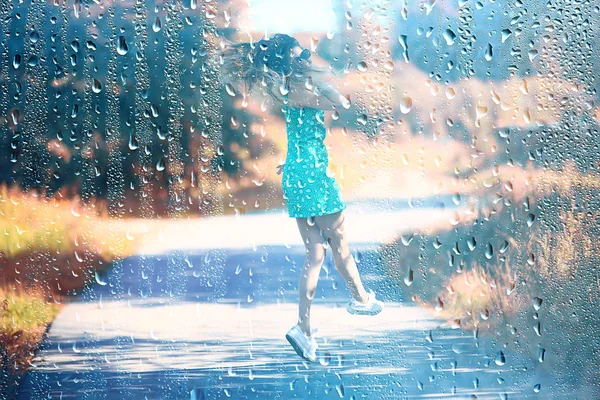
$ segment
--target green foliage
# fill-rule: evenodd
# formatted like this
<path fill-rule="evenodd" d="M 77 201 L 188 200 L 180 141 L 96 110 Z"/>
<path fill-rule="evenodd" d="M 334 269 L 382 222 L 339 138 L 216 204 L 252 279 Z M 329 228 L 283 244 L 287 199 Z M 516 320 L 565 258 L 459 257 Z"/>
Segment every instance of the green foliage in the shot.
<path fill-rule="evenodd" d="M 4 334 L 11 334 L 21 331 L 27 332 L 34 328 L 47 325 L 57 316 L 60 310 L 58 305 L 53 303 L 49 303 L 39 297 L 22 294 L 12 293 L 4 293 L 0 292 L 0 331 Z"/>

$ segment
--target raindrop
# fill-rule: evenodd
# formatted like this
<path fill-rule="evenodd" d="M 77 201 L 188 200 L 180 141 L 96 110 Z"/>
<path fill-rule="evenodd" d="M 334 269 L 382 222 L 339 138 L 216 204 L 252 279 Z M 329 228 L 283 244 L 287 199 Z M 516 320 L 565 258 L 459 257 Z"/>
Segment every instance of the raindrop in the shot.
<path fill-rule="evenodd" d="M 229 83 L 227 83 L 226 85 L 226 89 L 227 93 L 232 97 L 235 97 L 236 95 L 234 87 Z"/>
<path fill-rule="evenodd" d="M 429 15 L 437 2 L 437 0 L 426 0 L 424 4 L 426 11 L 426 15 Z"/>
<path fill-rule="evenodd" d="M 403 114 L 407 114 L 411 111 L 413 103 L 411 98 L 407 96 L 405 96 L 401 99 L 400 104 L 400 110 Z"/>
<path fill-rule="evenodd" d="M 129 139 L 128 146 L 131 151 L 135 151 L 138 147 L 138 143 L 137 140 L 133 134 L 129 136 Z"/>
<path fill-rule="evenodd" d="M 326 366 L 330 364 L 332 358 L 330 353 L 329 352 L 325 352 L 323 353 L 322 353 L 320 358 L 319 359 L 319 363 L 324 366 Z"/>
<path fill-rule="evenodd" d="M 539 393 L 541 389 L 541 384 L 536 384 L 533 389 L 535 393 Z"/>
<path fill-rule="evenodd" d="M 97 271 L 95 271 L 95 278 L 97 283 L 102 286 L 104 286 L 108 283 L 104 280 L 103 280 Z"/>
<path fill-rule="evenodd" d="M 531 213 L 530 213 L 527 218 L 527 226 L 530 227 L 532 226 L 535 219 L 535 215 Z"/>
<path fill-rule="evenodd" d="M 410 268 L 409 268 L 407 276 L 404 279 L 404 284 L 405 282 L 406 286 L 410 286 L 413 283 L 414 279 L 414 274 L 412 269 Z"/>
<path fill-rule="evenodd" d="M 439 296 L 437 298 L 436 307 L 435 305 L 435 310 L 438 312 L 442 310 L 444 306 L 444 304 Z"/>
<path fill-rule="evenodd" d="M 541 323 L 539 321 L 534 325 L 533 329 L 534 328 L 535 333 L 539 336 L 541 336 Z"/>
<path fill-rule="evenodd" d="M 154 32 L 158 32 L 161 30 L 162 26 L 162 24 L 160 18 L 157 16 L 152 26 L 152 28 Z"/>
<path fill-rule="evenodd" d="M 156 165 L 157 172 L 158 171 L 163 171 L 165 168 L 165 162 L 163 157 L 161 157 L 158 161 Z"/>
<path fill-rule="evenodd" d="M 20 111 L 17 109 L 12 109 L 10 113 L 10 120 L 12 123 L 12 125 L 18 125 L 18 121 L 20 116 Z"/>
<path fill-rule="evenodd" d="M 538 360 L 540 363 L 544 361 L 545 355 L 545 350 L 544 348 L 540 348 L 538 352 Z"/>
<path fill-rule="evenodd" d="M 364 72 L 367 70 L 367 63 L 364 61 L 360 61 L 359 63 L 358 61 L 357 67 L 359 71 Z"/>
<path fill-rule="evenodd" d="M 414 234 L 410 234 L 408 235 L 401 235 L 401 241 L 404 246 L 409 246 L 409 245 L 413 239 L 414 238 Z"/>
<path fill-rule="evenodd" d="M 476 247 L 476 242 L 475 237 L 470 237 L 472 238 L 468 239 L 467 244 L 470 251 L 473 251 Z"/>
<path fill-rule="evenodd" d="M 340 398 L 343 398 L 345 396 L 345 392 L 344 385 L 342 384 L 340 384 L 336 386 L 336 390 Z"/>
<path fill-rule="evenodd" d="M 128 48 L 125 36 L 119 36 L 117 46 L 117 53 L 122 56 L 127 54 L 128 52 Z"/>
<path fill-rule="evenodd" d="M 31 67 L 35 67 L 38 63 L 38 57 L 34 55 L 30 57 L 27 63 L 27 65 Z"/>
<path fill-rule="evenodd" d="M 30 34 L 30 41 L 35 44 L 36 43 L 39 41 L 40 37 L 40 36 L 37 30 L 32 30 L 32 31 Z"/>
<path fill-rule="evenodd" d="M 499 351 L 494 360 L 497 366 L 502 366 L 506 363 L 506 359 L 504 353 L 501 351 Z"/>
<path fill-rule="evenodd" d="M 351 107 L 351 103 L 350 98 L 349 96 L 342 96 L 342 104 L 343 108 L 347 110 L 348 109 Z"/>
<path fill-rule="evenodd" d="M 285 96 L 289 93 L 289 89 L 288 85 L 284 82 L 282 82 L 279 86 L 279 90 L 281 94 L 281 95 Z"/>
<path fill-rule="evenodd" d="M 533 49 L 528 52 L 528 56 L 531 63 L 538 55 L 538 50 Z"/>
<path fill-rule="evenodd" d="M 21 64 L 21 55 L 19 54 L 15 54 L 15 55 L 13 58 L 13 62 L 12 64 L 14 69 L 19 69 L 19 68 Z"/>
<path fill-rule="evenodd" d="M 501 32 L 501 40 L 503 44 L 511 35 L 513 33 L 508 29 L 503 29 Z"/>
<path fill-rule="evenodd" d="M 483 320 L 485 320 L 489 319 L 490 314 L 488 309 L 486 308 L 480 312 L 480 315 Z"/>
<path fill-rule="evenodd" d="M 534 297 L 533 302 L 533 306 L 536 311 L 540 309 L 543 301 L 542 299 L 538 297 Z"/>
<path fill-rule="evenodd" d="M 487 259 L 491 259 L 493 256 L 494 252 L 493 247 L 491 243 L 490 244 L 489 242 L 486 250 L 485 255 Z"/>
<path fill-rule="evenodd" d="M 208 9 L 205 14 L 206 18 L 209 19 L 214 19 L 217 15 L 214 10 L 210 9 Z"/>
<path fill-rule="evenodd" d="M 488 43 L 484 56 L 486 61 L 491 61 L 493 57 L 493 48 L 491 44 L 489 43 Z"/>
<path fill-rule="evenodd" d="M 488 107 L 486 106 L 478 105 L 476 108 L 476 119 L 479 120 L 483 117 L 488 114 Z"/>
<path fill-rule="evenodd" d="M 449 45 L 449 46 L 454 44 L 456 39 L 456 35 L 451 29 L 447 29 L 443 32 L 443 36 L 445 40 L 447 45 Z"/>
<path fill-rule="evenodd" d="M 433 339 L 432 332 L 433 331 L 429 330 L 427 336 L 426 334 L 426 338 L 427 342 L 432 343 L 433 343 Z"/>
<path fill-rule="evenodd" d="M 92 91 L 95 93 L 100 93 L 102 89 L 102 85 L 100 81 L 94 78 L 93 81 L 92 87 Z"/>

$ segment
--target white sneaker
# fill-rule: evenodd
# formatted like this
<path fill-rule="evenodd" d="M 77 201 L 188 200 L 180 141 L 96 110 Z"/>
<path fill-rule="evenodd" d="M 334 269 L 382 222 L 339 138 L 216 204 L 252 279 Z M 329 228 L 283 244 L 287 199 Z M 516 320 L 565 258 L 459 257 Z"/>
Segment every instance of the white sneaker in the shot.
<path fill-rule="evenodd" d="M 317 343 L 313 336 L 308 336 L 300 329 L 299 325 L 296 325 L 290 329 L 286 335 L 286 338 L 291 345 L 299 356 L 308 361 L 313 362 L 317 360 L 316 351 L 318 347 Z"/>
<path fill-rule="evenodd" d="M 346 308 L 349 313 L 357 315 L 371 315 L 371 316 L 379 314 L 382 311 L 384 304 L 383 302 L 376 299 L 375 293 L 371 290 L 369 290 L 369 298 L 367 303 L 363 304 L 359 302 L 355 299 L 353 299 L 348 303 Z"/>

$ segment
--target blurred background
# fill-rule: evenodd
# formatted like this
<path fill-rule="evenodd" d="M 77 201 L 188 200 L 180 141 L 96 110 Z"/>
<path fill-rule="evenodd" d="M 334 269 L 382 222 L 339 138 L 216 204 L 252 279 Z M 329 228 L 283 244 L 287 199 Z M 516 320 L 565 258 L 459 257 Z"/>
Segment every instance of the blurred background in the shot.
<path fill-rule="evenodd" d="M 460 218 L 386 243 L 380 250 L 389 277 L 417 303 L 460 328 L 486 335 L 510 349 L 538 359 L 541 367 L 570 383 L 598 387 L 600 273 L 598 235 L 599 190 L 598 73 L 600 69 L 598 20 L 600 7 L 592 2 L 515 0 L 309 0 L 290 2 L 277 0 L 93 1 L 33 1 L 0 3 L 0 130 L 0 269 L 2 385 L 7 391 L 25 371 L 48 325 L 68 300 L 102 281 L 102 273 L 134 253 L 169 222 L 265 212 L 286 213 L 277 167 L 286 157 L 285 123 L 279 105 L 227 89 L 219 74 L 219 50 L 228 42 L 255 41 L 278 32 L 292 35 L 313 52 L 312 61 L 332 70 L 332 83 L 352 100 L 352 106 L 326 115 L 330 167 L 348 204 L 364 204 L 383 213 L 425 203 L 462 209 Z"/>

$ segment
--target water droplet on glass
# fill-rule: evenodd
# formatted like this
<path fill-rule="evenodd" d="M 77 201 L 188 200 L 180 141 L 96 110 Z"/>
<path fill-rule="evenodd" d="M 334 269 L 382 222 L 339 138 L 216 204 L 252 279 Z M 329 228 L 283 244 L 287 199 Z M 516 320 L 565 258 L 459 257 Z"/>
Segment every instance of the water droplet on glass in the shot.
<path fill-rule="evenodd" d="M 347 96 L 342 96 L 341 101 L 342 101 L 342 105 L 344 109 L 349 109 L 351 106 L 350 96 L 349 95 Z"/>
<path fill-rule="evenodd" d="M 401 241 L 404 246 L 409 246 L 414 237 L 414 234 L 408 234 L 406 235 L 401 235 Z"/>
<path fill-rule="evenodd" d="M 229 83 L 227 83 L 226 86 L 226 90 L 229 95 L 233 97 L 237 96 L 236 95 L 235 88 Z"/>
<path fill-rule="evenodd" d="M 491 61 L 493 57 L 493 48 L 491 44 L 489 43 L 488 43 L 484 56 L 486 61 Z"/>
<path fill-rule="evenodd" d="M 494 360 L 494 361 L 498 366 L 502 366 L 506 363 L 506 359 L 504 353 L 501 351 L 499 351 Z"/>
<path fill-rule="evenodd" d="M 527 226 L 530 227 L 533 225 L 535 219 L 535 215 L 531 213 L 530 213 L 527 218 Z"/>
<path fill-rule="evenodd" d="M 407 114 L 411 111 L 413 103 L 411 98 L 407 96 L 405 96 L 401 98 L 400 103 L 400 109 L 403 114 Z"/>
<path fill-rule="evenodd" d="M 447 45 L 449 45 L 449 46 L 454 44 L 456 39 L 456 34 L 450 29 L 446 29 L 443 34 L 443 36 L 445 40 Z"/>
<path fill-rule="evenodd" d="M 407 274 L 408 275 L 404 278 L 404 282 L 406 286 L 410 286 L 413 283 L 414 279 L 414 274 L 412 269 L 410 267 Z"/>
<path fill-rule="evenodd" d="M 534 328 L 535 333 L 539 336 L 541 336 L 541 323 L 539 321 L 534 325 L 533 329 Z"/>
<path fill-rule="evenodd" d="M 490 244 L 489 242 L 486 250 L 485 255 L 487 259 L 491 259 L 493 256 L 494 252 L 493 247 L 491 243 Z"/>
<path fill-rule="evenodd" d="M 473 251 L 476 247 L 476 241 L 474 237 L 471 237 L 471 238 L 467 240 L 467 244 L 470 251 Z"/>
<path fill-rule="evenodd" d="M 102 85 L 100 81 L 94 78 L 93 81 L 92 87 L 92 91 L 95 93 L 100 93 L 102 89 Z"/>
<path fill-rule="evenodd" d="M 154 32 L 158 32 L 161 30 L 162 24 L 160 18 L 157 16 L 152 26 L 152 28 Z"/>
<path fill-rule="evenodd" d="M 326 366 L 330 364 L 332 358 L 330 353 L 328 352 L 323 352 L 319 358 L 319 363 L 324 366 Z"/>
<path fill-rule="evenodd" d="M 544 348 L 540 348 L 538 352 L 538 360 L 540 363 L 544 361 L 545 355 L 545 350 Z"/>
<path fill-rule="evenodd" d="M 103 280 L 98 272 L 99 271 L 95 271 L 95 278 L 97 283 L 102 286 L 104 286 L 108 283 L 104 280 Z"/>
<path fill-rule="evenodd" d="M 19 54 L 15 54 L 14 58 L 13 56 L 13 60 L 12 64 L 14 69 L 19 69 L 19 68 L 21 64 L 21 55 Z"/>
<path fill-rule="evenodd" d="M 31 43 L 35 43 L 34 44 L 38 42 L 40 38 L 40 36 L 37 30 L 32 30 L 32 32 L 30 34 L 30 39 Z"/>
<path fill-rule="evenodd" d="M 336 386 L 336 390 L 340 398 L 343 398 L 345 396 L 345 392 L 344 385 L 342 384 L 340 384 Z"/>
<path fill-rule="evenodd" d="M 279 85 L 279 90 L 281 94 L 281 95 L 286 96 L 289 92 L 289 88 L 287 84 L 287 83 L 284 82 Z"/>
<path fill-rule="evenodd" d="M 165 168 L 165 162 L 164 158 L 161 157 L 158 161 L 156 165 L 157 172 L 158 171 L 163 171 Z"/>
<path fill-rule="evenodd" d="M 127 54 L 128 52 L 128 47 L 125 36 L 119 36 L 117 44 L 117 53 L 122 56 Z"/>
<path fill-rule="evenodd" d="M 442 310 L 444 306 L 444 304 L 439 296 L 438 295 L 435 307 L 435 310 L 438 312 Z"/>
<path fill-rule="evenodd" d="M 536 58 L 538 54 L 538 50 L 533 49 L 528 52 L 528 56 L 531 63 L 535 58 Z"/>

